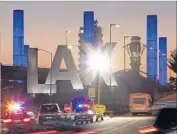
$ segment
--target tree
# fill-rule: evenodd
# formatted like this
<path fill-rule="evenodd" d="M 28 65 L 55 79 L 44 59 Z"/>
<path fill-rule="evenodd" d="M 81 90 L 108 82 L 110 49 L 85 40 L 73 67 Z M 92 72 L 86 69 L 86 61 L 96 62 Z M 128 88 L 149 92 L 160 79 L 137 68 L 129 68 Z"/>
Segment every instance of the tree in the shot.
<path fill-rule="evenodd" d="M 97 47 L 101 47 L 103 44 L 103 38 L 102 40 L 103 36 L 102 29 L 99 25 L 98 27 L 98 22 L 96 19 L 94 22 L 94 26 L 95 36 L 93 45 Z"/>
<path fill-rule="evenodd" d="M 173 51 L 172 51 L 170 56 L 171 56 L 169 60 L 168 59 L 169 64 L 168 67 L 173 71 L 176 73 L 177 73 L 177 49 Z"/>
<path fill-rule="evenodd" d="M 168 62 L 169 62 L 169 63 L 168 67 L 174 72 L 177 74 L 177 49 L 173 51 L 172 51 L 170 56 L 171 56 Z M 177 84 L 176 85 L 177 79 L 177 78 L 175 78 L 171 77 L 170 79 L 170 83 L 169 83 L 171 88 L 175 90 L 176 90 Z"/>

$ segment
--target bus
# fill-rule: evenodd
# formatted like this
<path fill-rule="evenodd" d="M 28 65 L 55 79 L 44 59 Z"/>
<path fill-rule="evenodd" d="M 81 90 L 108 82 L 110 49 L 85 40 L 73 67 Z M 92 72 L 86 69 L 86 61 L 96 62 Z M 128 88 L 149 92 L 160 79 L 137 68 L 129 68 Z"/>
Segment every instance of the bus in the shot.
<path fill-rule="evenodd" d="M 151 115 L 152 97 L 151 99 L 151 96 L 149 94 L 145 93 L 132 93 L 134 94 L 130 94 L 129 97 L 129 108 L 132 115 L 143 114 Z"/>

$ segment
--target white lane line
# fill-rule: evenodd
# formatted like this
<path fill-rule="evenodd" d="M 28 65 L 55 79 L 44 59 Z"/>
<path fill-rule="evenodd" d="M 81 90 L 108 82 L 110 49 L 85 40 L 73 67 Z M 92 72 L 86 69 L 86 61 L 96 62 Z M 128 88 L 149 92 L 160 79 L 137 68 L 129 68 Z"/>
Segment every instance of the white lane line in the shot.
<path fill-rule="evenodd" d="M 136 120 L 134 121 L 129 123 L 118 128 L 117 128 L 107 131 L 99 133 L 99 134 L 103 134 L 112 132 L 120 129 L 128 126 L 139 121 L 140 120 Z"/>

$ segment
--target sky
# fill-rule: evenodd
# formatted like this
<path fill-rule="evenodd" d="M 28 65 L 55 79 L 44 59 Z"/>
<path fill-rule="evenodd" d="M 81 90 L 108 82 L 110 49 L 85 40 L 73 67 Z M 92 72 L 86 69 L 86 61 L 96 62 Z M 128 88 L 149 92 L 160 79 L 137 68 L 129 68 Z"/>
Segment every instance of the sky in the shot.
<path fill-rule="evenodd" d="M 0 17 L 1 47 L 1 59 L 3 64 L 12 64 L 12 54 L 13 50 L 12 35 L 12 25 L 13 9 L 24 9 L 24 16 L 25 34 L 24 39 L 26 44 L 33 48 L 39 48 L 47 50 L 55 54 L 56 49 L 58 45 L 65 45 L 65 30 L 70 30 L 71 31 L 68 37 L 68 43 L 72 45 L 78 45 L 78 35 L 79 27 L 83 25 L 83 11 L 94 11 L 95 17 L 98 21 L 99 25 L 103 28 L 103 38 L 104 42 L 109 42 L 109 26 L 112 22 L 120 25 L 120 27 L 112 29 L 112 41 L 117 42 L 116 46 L 113 50 L 113 71 L 122 70 L 123 68 L 123 40 L 125 35 L 136 35 L 142 37 L 141 42 L 146 44 L 146 19 L 147 15 L 154 14 L 158 15 L 158 37 L 167 37 L 168 49 L 168 56 L 172 50 L 176 48 L 176 3 L 174 2 L 133 2 L 123 2 L 119 1 L 111 2 L 95 2 L 91 1 L 87 2 L 60 2 L 62 1 L 54 2 L 4 2 L 0 1 Z M 39 66 L 44 67 L 48 67 L 50 64 L 50 57 L 47 53 L 39 52 Z M 72 48 L 72 53 L 75 60 L 76 64 L 78 64 L 78 51 L 76 47 Z M 142 58 L 142 63 L 141 70 L 146 71 L 146 50 Z M 127 68 L 129 68 L 129 61 L 126 62 Z M 127 43 L 129 42 L 127 39 Z M 127 57 L 128 60 L 128 54 Z"/>

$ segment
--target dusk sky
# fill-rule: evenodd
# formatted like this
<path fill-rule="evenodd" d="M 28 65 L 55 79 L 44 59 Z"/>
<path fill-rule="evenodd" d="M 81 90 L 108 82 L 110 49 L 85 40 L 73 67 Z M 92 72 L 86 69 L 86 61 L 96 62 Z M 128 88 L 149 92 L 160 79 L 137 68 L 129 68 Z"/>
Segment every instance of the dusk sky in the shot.
<path fill-rule="evenodd" d="M 95 15 L 95 19 L 97 19 L 100 26 L 103 28 L 104 42 L 109 42 L 109 23 L 115 23 L 120 24 L 120 28 L 114 28 L 112 34 L 112 41 L 118 42 L 117 46 L 113 49 L 113 70 L 115 71 L 123 69 L 123 35 L 137 35 L 142 37 L 142 42 L 146 44 L 146 16 L 149 14 L 158 14 L 158 33 L 159 37 L 164 36 L 168 38 L 168 56 L 171 50 L 175 49 L 176 45 L 176 3 L 174 2 L 109 2 L 93 2 L 88 2 L 0 2 L 0 21 L 1 43 L 1 48 L 2 64 L 12 64 L 12 48 L 13 50 L 12 41 L 12 17 L 14 9 L 24 9 L 25 37 L 25 44 L 27 44 L 31 47 L 35 47 L 48 50 L 54 54 L 58 45 L 65 45 L 65 30 L 67 29 L 71 31 L 68 37 L 68 43 L 76 45 L 78 44 L 78 34 L 79 28 L 83 23 L 83 11 L 94 11 Z M 39 66 L 49 66 L 50 62 L 50 57 L 47 53 L 39 52 Z M 77 48 L 72 48 L 73 55 L 76 60 L 76 64 L 78 63 L 77 56 Z M 143 56 L 142 66 L 142 70 L 146 69 L 145 59 L 146 60 L 145 52 Z"/>

